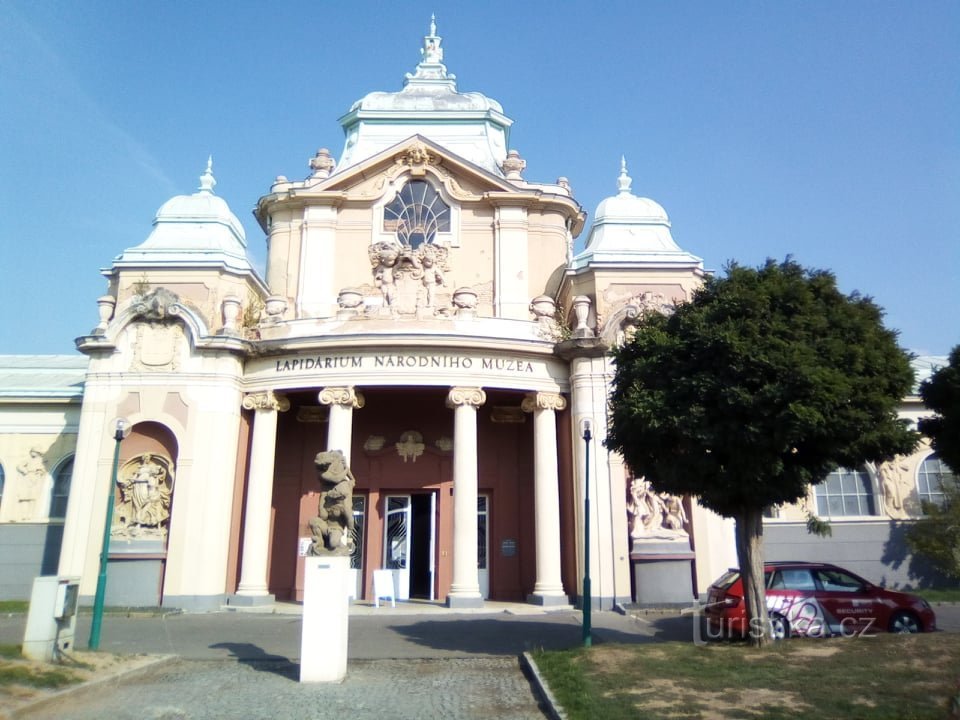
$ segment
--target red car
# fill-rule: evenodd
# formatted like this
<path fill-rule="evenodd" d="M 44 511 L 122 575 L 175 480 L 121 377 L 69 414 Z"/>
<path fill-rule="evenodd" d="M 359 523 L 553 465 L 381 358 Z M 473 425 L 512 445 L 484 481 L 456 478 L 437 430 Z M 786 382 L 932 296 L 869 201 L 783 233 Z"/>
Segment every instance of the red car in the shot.
<path fill-rule="evenodd" d="M 848 571 L 830 564 L 811 562 L 777 562 L 765 564 L 766 601 L 775 639 L 796 635 L 817 637 L 834 636 L 855 636 L 880 631 L 899 633 L 927 632 L 936 630 L 935 614 L 928 603 L 916 595 L 883 589 Z M 710 587 L 704 612 L 706 632 L 710 638 L 744 635 L 748 632 L 743 587 L 739 570 L 731 569 Z M 759 627 L 759 620 L 755 619 L 753 625 Z"/>

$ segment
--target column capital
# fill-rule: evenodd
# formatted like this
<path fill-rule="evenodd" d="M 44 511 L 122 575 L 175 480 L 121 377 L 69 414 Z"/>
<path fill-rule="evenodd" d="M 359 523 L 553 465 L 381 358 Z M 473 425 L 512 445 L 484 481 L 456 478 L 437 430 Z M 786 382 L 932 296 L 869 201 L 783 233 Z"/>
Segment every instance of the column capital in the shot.
<path fill-rule="evenodd" d="M 356 409 L 364 408 L 365 403 L 365 399 L 362 393 L 357 392 L 353 386 L 344 386 L 342 387 L 327 387 L 322 389 L 319 394 L 319 402 L 323 405 L 335 405 L 350 406 Z"/>
<path fill-rule="evenodd" d="M 478 407 L 482 405 L 486 402 L 486 394 L 482 388 L 474 387 L 452 387 L 448 394 L 446 403 L 448 407 L 454 407 L 467 405 Z"/>
<path fill-rule="evenodd" d="M 565 409 L 567 405 L 566 399 L 560 393 L 539 392 L 534 393 L 528 393 L 524 398 L 521 404 L 521 408 L 524 412 L 531 413 L 537 410 L 546 410 L 561 411 Z"/>
<path fill-rule="evenodd" d="M 246 394 L 242 401 L 242 408 L 249 410 L 269 410 L 282 412 L 286 412 L 290 407 L 290 402 L 285 396 L 276 394 L 271 390 L 267 390 L 269 391 Z"/>

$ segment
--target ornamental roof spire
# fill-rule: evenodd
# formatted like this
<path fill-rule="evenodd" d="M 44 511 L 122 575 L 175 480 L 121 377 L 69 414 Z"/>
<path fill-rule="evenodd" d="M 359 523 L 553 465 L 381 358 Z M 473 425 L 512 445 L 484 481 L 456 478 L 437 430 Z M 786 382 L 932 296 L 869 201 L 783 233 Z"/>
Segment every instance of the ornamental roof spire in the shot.
<path fill-rule="evenodd" d="M 200 193 L 213 194 L 213 189 L 217 183 L 212 173 L 212 155 L 209 154 L 205 171 L 200 177 L 200 185 L 198 189 Z"/>
<path fill-rule="evenodd" d="M 423 80 L 432 81 L 455 81 L 455 75 L 448 73 L 443 63 L 444 52 L 442 46 L 442 37 L 438 36 L 434 13 L 431 17 L 429 29 L 429 34 L 423 37 L 423 46 L 420 50 L 421 60 L 413 74 L 407 74 L 406 82 Z"/>
<path fill-rule="evenodd" d="M 627 169 L 625 157 L 622 154 L 621 159 L 621 170 L 618 179 L 618 190 L 620 195 L 627 195 L 631 194 L 632 178 L 627 173 Z"/>

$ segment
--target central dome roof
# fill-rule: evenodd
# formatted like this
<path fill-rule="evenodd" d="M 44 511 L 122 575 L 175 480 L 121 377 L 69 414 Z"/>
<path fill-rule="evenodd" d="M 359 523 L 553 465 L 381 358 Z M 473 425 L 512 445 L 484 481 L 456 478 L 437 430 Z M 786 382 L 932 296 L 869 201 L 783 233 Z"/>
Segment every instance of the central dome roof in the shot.
<path fill-rule="evenodd" d="M 403 89 L 397 92 L 371 92 L 352 105 L 348 113 L 340 119 L 346 138 L 344 150 L 337 166 L 338 173 L 418 133 L 490 172 L 503 177 L 501 163 L 506 159 L 511 119 L 505 116 L 500 103 L 478 92 L 461 93 L 457 91 L 456 78 L 443 63 L 442 38 L 436 34 L 436 24 L 432 17 L 429 35 L 424 36 L 420 62 L 414 73 L 406 75 Z"/>

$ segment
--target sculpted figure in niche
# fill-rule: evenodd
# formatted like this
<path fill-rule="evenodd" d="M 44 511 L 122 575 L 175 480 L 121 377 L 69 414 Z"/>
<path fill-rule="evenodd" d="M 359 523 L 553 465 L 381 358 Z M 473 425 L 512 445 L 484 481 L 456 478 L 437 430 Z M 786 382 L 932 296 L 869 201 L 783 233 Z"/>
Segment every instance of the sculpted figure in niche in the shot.
<path fill-rule="evenodd" d="M 171 464 L 167 459 L 150 453 L 146 453 L 125 464 L 117 482 L 120 498 L 114 517 L 113 534 L 130 536 L 151 535 L 165 535 L 167 522 L 170 515 L 170 506 L 172 491 L 172 477 L 169 469 Z"/>
<path fill-rule="evenodd" d="M 325 555 L 348 556 L 352 554 L 354 547 L 352 535 L 354 527 L 352 508 L 352 491 L 355 485 L 355 479 L 346 463 L 343 453 L 339 449 L 319 453 L 315 459 L 315 464 L 322 489 L 318 506 L 318 516 L 310 521 L 312 540 L 309 554 L 317 556 Z"/>
<path fill-rule="evenodd" d="M 16 514 L 14 519 L 18 521 L 29 521 L 37 518 L 38 503 L 43 490 L 47 472 L 43 458 L 43 453 L 39 448 L 33 447 L 29 452 L 27 459 L 16 468 L 21 477 L 18 485 Z"/>

